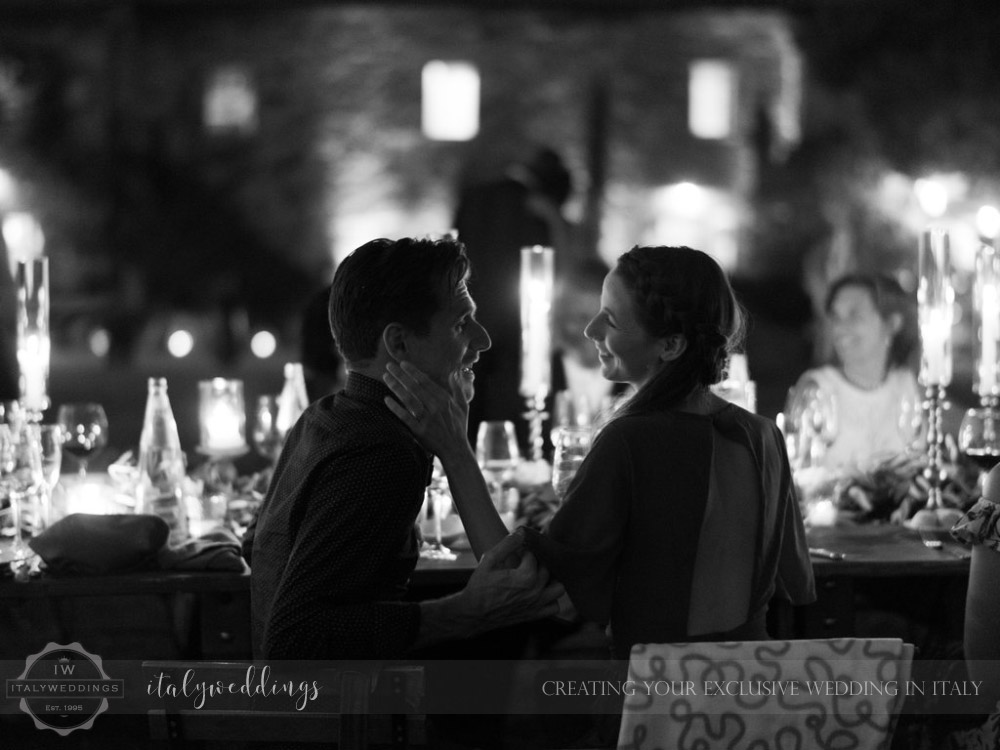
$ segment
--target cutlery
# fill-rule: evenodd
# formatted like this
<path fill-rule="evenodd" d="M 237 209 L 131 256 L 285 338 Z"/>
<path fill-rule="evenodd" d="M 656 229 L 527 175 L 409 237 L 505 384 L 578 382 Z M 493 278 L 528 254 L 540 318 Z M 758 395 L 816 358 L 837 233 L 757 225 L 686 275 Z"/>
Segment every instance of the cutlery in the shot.
<path fill-rule="evenodd" d="M 837 552 L 822 548 L 809 548 L 809 555 L 814 556 L 821 557 L 832 560 L 843 560 L 846 556 L 842 553 Z"/>
<path fill-rule="evenodd" d="M 919 531 L 920 537 L 923 544 L 926 548 L 937 550 L 956 557 L 960 559 L 965 559 L 970 556 L 966 551 L 956 551 L 944 545 L 943 541 L 933 536 L 929 533 L 924 531 Z"/>

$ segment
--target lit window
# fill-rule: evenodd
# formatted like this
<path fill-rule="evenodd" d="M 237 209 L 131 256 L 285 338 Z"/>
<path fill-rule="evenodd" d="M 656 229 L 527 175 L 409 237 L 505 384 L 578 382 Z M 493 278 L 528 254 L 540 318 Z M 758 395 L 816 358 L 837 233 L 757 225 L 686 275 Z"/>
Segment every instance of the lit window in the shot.
<path fill-rule="evenodd" d="M 239 133 L 248 134 L 256 131 L 257 121 L 257 93 L 251 74 L 242 67 L 228 66 L 216 69 L 209 78 L 204 95 L 203 106 L 204 125 L 208 131 L 216 133 Z"/>
<path fill-rule="evenodd" d="M 705 139 L 724 139 L 730 135 L 732 128 L 735 73 L 731 64 L 724 60 L 710 59 L 692 61 L 689 70 L 689 109 L 688 113 L 689 129 L 694 136 Z"/>
<path fill-rule="evenodd" d="M 426 63 L 422 73 L 422 130 L 427 137 L 434 140 L 451 141 L 467 141 L 475 137 L 479 129 L 480 79 L 476 66 L 466 62 L 449 62 L 437 60 Z"/>

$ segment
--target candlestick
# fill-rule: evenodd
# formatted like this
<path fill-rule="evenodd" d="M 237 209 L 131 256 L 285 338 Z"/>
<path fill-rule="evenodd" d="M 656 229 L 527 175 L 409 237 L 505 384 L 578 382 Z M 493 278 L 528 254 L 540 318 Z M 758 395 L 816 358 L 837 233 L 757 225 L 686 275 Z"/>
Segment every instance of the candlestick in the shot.
<path fill-rule="evenodd" d="M 522 396 L 532 399 L 540 396 L 543 400 L 549 391 L 550 382 L 551 332 L 551 312 L 554 282 L 554 252 L 551 247 L 534 246 L 521 248 L 520 301 L 522 336 L 522 360 L 520 390 Z"/>
<path fill-rule="evenodd" d="M 975 390 L 982 399 L 996 398 L 1000 397 L 1000 362 L 997 357 L 1000 353 L 1000 255 L 994 247 L 985 244 L 980 247 L 976 260 L 976 275 L 974 289 L 974 311 L 979 334 L 979 355 L 975 371 Z"/>
<path fill-rule="evenodd" d="M 951 329 L 954 318 L 954 291 L 951 280 L 950 245 L 947 231 L 939 228 L 930 228 L 923 233 L 920 244 L 919 257 L 918 315 L 922 348 L 920 374 L 920 380 L 926 386 L 937 385 L 946 386 L 950 383 L 952 375 L 952 344 Z"/>
<path fill-rule="evenodd" d="M 17 304 L 17 353 L 20 372 L 20 390 L 22 404 L 30 420 L 37 421 L 41 419 L 41 413 L 50 405 L 46 390 L 50 359 L 48 259 L 43 257 L 18 262 L 16 272 Z"/>
<path fill-rule="evenodd" d="M 200 401 L 199 406 L 201 443 L 199 447 L 202 453 L 216 456 L 239 455 L 247 451 L 245 434 L 246 422 L 242 381 L 222 378 L 213 379 L 199 382 Z"/>

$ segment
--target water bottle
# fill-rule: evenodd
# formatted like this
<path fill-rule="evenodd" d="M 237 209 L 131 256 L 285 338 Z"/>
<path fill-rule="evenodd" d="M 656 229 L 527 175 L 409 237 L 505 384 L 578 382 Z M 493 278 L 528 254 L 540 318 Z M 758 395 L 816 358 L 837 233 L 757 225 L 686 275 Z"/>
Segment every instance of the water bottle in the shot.
<path fill-rule="evenodd" d="M 156 515 L 165 520 L 170 530 L 168 542 L 171 546 L 179 545 L 187 539 L 189 531 L 183 492 L 183 485 L 185 477 L 185 463 L 176 423 L 167 393 L 167 383 L 165 378 L 150 378 L 148 382 L 148 395 L 139 448 L 139 477 L 137 499 L 137 512 Z"/>
<path fill-rule="evenodd" d="M 284 386 L 278 398 L 278 410 L 276 420 L 277 429 L 283 439 L 309 404 L 302 364 L 289 362 L 284 365 Z"/>

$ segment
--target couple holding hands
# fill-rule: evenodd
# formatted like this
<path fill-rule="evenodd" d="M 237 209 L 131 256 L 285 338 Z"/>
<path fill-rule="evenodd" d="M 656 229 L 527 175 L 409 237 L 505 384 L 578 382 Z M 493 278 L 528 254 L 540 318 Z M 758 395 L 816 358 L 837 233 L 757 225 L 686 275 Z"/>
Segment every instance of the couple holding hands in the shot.
<path fill-rule="evenodd" d="M 468 408 L 474 392 L 474 364 L 490 345 L 489 333 L 476 321 L 476 306 L 467 286 L 473 270 L 462 242 L 446 240 L 373 240 L 354 251 L 337 269 L 330 295 L 330 327 L 349 367 L 346 388 L 312 403 L 289 434 L 261 509 L 243 544 L 251 568 L 254 656 L 275 659 L 400 659 L 422 648 L 573 610 L 581 618 L 607 627 L 611 654 L 625 659 L 634 643 L 766 639 L 765 609 L 774 594 L 801 605 L 815 598 L 812 572 L 782 435 L 773 422 L 717 398 L 708 387 L 722 379 L 729 353 L 742 342 L 743 315 L 723 270 L 707 254 L 685 247 L 635 247 L 622 255 L 604 280 L 600 306 L 584 331 L 598 351 L 603 377 L 632 386 L 633 394 L 598 435 L 547 532 L 508 531 L 497 514 L 467 436 Z M 462 592 L 421 603 L 404 600 L 407 581 L 418 559 L 419 540 L 414 526 L 435 457 L 439 456 L 479 565 Z"/>

